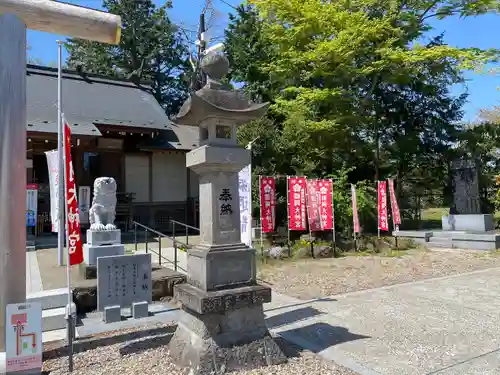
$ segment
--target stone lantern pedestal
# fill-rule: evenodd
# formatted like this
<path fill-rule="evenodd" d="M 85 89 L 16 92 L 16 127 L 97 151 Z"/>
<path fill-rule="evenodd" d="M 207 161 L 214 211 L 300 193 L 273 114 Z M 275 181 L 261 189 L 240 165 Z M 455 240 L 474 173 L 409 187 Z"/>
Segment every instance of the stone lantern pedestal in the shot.
<path fill-rule="evenodd" d="M 200 147 L 187 154 L 187 165 L 199 175 L 200 193 L 200 245 L 188 250 L 187 270 L 188 274 L 188 283 L 174 286 L 174 298 L 181 303 L 182 307 L 177 329 L 169 345 L 170 353 L 177 364 L 191 368 L 191 374 L 212 374 L 227 370 L 283 363 L 287 359 L 270 335 L 265 322 L 263 304 L 271 301 L 271 289 L 256 283 L 255 249 L 250 248 L 241 242 L 238 183 L 238 172 L 250 162 L 250 152 L 236 144 L 236 126 L 263 115 L 267 109 L 267 104 L 252 104 L 220 83 L 220 79 L 227 71 L 227 59 L 221 54 L 209 54 L 204 59 L 202 65 L 209 78 L 206 86 L 192 95 L 183 106 L 177 118 L 177 123 L 200 126 Z"/>

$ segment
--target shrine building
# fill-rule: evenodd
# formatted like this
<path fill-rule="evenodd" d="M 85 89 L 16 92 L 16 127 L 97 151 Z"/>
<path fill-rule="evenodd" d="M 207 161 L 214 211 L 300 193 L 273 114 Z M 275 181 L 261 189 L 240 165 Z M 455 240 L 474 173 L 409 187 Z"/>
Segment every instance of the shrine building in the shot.
<path fill-rule="evenodd" d="M 198 227 L 198 180 L 196 174 L 186 167 L 186 153 L 199 146 L 199 130 L 197 126 L 179 126 L 171 122 L 151 91 L 151 87 L 145 84 L 136 84 L 130 81 L 94 75 L 79 71 L 64 70 L 62 84 L 63 112 L 72 132 L 72 157 L 77 189 L 84 186 L 90 197 L 79 198 L 91 202 L 92 186 L 95 179 L 102 176 L 113 177 L 117 183 L 117 225 L 124 231 L 131 230 L 132 220 L 167 233 L 171 227 L 170 219 Z M 27 66 L 27 158 L 26 162 L 27 184 L 37 184 L 37 214 L 36 235 L 51 234 L 50 210 L 49 177 L 45 152 L 57 148 L 57 69 L 32 65 Z M 85 229 L 85 216 L 81 226 Z"/>

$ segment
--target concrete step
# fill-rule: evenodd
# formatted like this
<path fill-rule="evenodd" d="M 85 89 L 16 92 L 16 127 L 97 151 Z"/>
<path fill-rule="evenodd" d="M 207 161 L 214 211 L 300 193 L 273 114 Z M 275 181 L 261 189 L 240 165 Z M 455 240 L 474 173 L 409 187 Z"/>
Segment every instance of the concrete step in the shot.
<path fill-rule="evenodd" d="M 446 248 L 450 249 L 453 248 L 453 242 L 451 238 L 446 238 L 432 237 L 430 238 L 429 239 L 428 246 L 431 247 L 437 247 Z"/>
<path fill-rule="evenodd" d="M 434 231 L 433 233 L 433 237 L 436 238 L 450 238 L 456 236 L 457 234 L 460 235 L 467 233 L 463 231 Z"/>
<path fill-rule="evenodd" d="M 40 302 L 42 305 L 42 310 L 59 308 L 61 307 L 65 308 L 68 303 L 68 292 L 67 288 L 61 288 L 57 289 L 44 290 L 39 292 L 27 293 L 27 302 Z"/>
<path fill-rule="evenodd" d="M 453 242 L 451 238 L 447 238 L 443 237 L 444 238 L 435 237 L 431 237 L 429 240 L 428 245 L 429 247 L 446 248 L 453 248 Z"/>
<path fill-rule="evenodd" d="M 62 329 L 66 328 L 66 311 L 65 307 L 60 307 L 58 308 L 47 309 L 42 311 L 42 331 L 45 332 Z"/>

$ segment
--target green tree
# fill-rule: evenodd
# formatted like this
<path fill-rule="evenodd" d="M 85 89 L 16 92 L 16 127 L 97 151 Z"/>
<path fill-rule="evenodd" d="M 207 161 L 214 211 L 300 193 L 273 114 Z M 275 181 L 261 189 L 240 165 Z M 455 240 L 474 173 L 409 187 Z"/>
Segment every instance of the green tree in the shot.
<path fill-rule="evenodd" d="M 240 7 L 233 17 L 226 33 L 226 47 L 232 66 L 232 79 L 244 82 L 243 89 L 256 98 L 261 97 L 273 102 L 268 116 L 270 130 L 263 132 L 260 141 L 267 147 L 266 154 L 273 162 L 262 161 L 261 169 L 283 174 L 303 174 L 320 177 L 348 168 L 349 183 L 379 177 L 398 177 L 398 189 L 417 182 L 428 189 L 444 190 L 447 160 L 452 156 L 451 145 L 456 142 L 461 129 L 457 124 L 461 117 L 465 94 L 454 98 L 449 91 L 449 86 L 462 81 L 462 69 L 477 68 L 498 58 L 497 50 L 461 49 L 445 45 L 441 36 L 428 40 L 427 34 L 432 30 L 429 20 L 453 16 L 474 16 L 498 10 L 499 1 L 400 1 L 356 0 L 352 1 L 290 0 L 252 0 L 250 6 Z M 241 129 L 241 135 L 252 133 L 250 129 Z M 250 128 L 258 130 L 257 124 L 249 124 Z M 261 160 L 255 155 L 257 165 Z"/>
<path fill-rule="evenodd" d="M 121 16 L 123 25 L 121 42 L 118 46 L 114 46 L 77 39 L 70 39 L 66 45 L 69 55 L 67 63 L 72 68 L 79 66 L 86 72 L 129 79 L 137 83 L 146 81 L 151 83 L 154 95 L 158 101 L 165 109 L 168 114 L 175 114 L 186 97 L 190 71 L 186 47 L 182 42 L 178 29 L 169 19 L 167 11 L 171 6 L 171 2 L 167 1 L 163 6 L 157 8 L 151 0 L 138 1 L 132 0 L 103 0 L 103 7 L 108 11 Z"/>

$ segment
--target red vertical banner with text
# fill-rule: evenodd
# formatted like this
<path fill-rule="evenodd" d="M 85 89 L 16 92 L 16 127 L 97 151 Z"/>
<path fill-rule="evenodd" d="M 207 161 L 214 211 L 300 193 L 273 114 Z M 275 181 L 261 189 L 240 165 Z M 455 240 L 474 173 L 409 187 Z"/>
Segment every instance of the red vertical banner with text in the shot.
<path fill-rule="evenodd" d="M 287 177 L 288 181 L 288 193 L 287 191 L 288 199 L 288 226 L 289 230 L 295 230 L 299 231 L 306 230 L 306 193 L 307 185 L 305 177 Z"/>
<path fill-rule="evenodd" d="M 320 204 L 318 190 L 318 180 L 307 180 L 307 210 L 309 226 L 310 232 L 321 231 L 322 229 L 320 213 Z"/>
<path fill-rule="evenodd" d="M 388 231 L 389 229 L 388 223 L 387 206 L 387 190 L 386 181 L 378 181 L 378 217 L 379 229 L 383 231 Z"/>
<path fill-rule="evenodd" d="M 358 212 L 357 203 L 357 199 L 356 188 L 354 184 L 351 184 L 352 205 L 353 219 L 354 233 L 360 233 L 360 226 Z"/>
<path fill-rule="evenodd" d="M 388 179 L 388 186 L 390 199 L 392 215 L 395 230 L 398 230 L 398 227 L 401 223 L 401 218 L 398 204 L 395 193 L 394 184 L 394 180 L 392 179 Z"/>
<path fill-rule="evenodd" d="M 79 264 L 83 262 L 83 248 L 81 234 L 79 214 L 79 209 L 77 200 L 76 187 L 71 155 L 71 131 L 67 123 L 64 120 L 65 164 L 66 196 L 67 204 L 67 230 L 68 242 L 69 264 L 70 266 Z"/>
<path fill-rule="evenodd" d="M 317 189 L 319 198 L 320 206 L 321 230 L 333 230 L 334 226 L 333 209 L 333 182 L 330 180 L 318 180 L 318 187 Z"/>
<path fill-rule="evenodd" d="M 276 192 L 275 181 L 274 177 L 270 177 L 260 176 L 259 179 L 260 185 L 260 196 L 261 208 L 260 206 L 262 232 L 267 233 L 274 232 L 275 226 L 276 196 Z"/>

